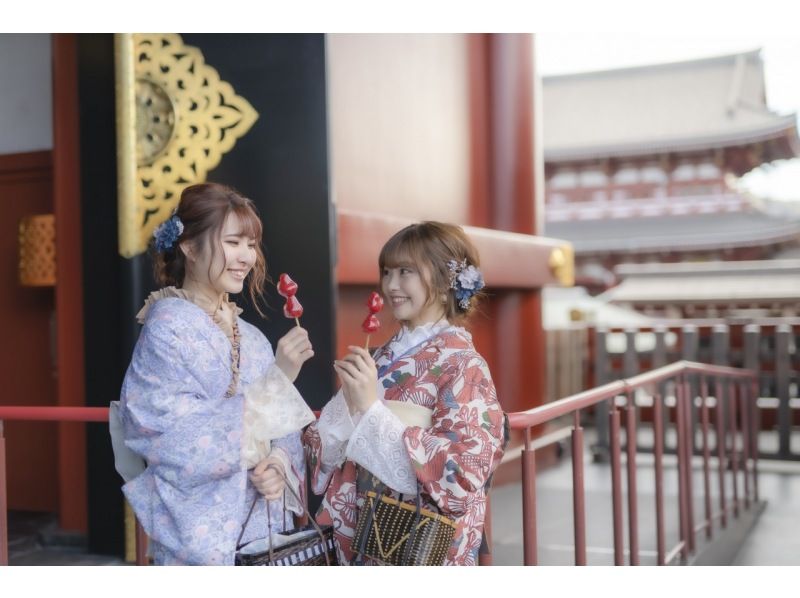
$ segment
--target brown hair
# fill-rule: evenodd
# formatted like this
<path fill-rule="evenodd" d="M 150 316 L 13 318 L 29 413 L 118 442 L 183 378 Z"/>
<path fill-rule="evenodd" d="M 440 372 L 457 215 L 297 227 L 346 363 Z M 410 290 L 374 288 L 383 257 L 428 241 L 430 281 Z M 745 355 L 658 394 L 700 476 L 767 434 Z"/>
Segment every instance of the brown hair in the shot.
<path fill-rule="evenodd" d="M 253 305 L 260 315 L 265 317 L 258 300 L 264 303 L 264 286 L 268 278 L 265 259 L 261 247 L 263 228 L 255 204 L 232 188 L 217 183 L 203 183 L 189 186 L 183 190 L 176 213 L 183 225 L 183 231 L 171 248 L 159 253 L 152 244 L 155 278 L 160 285 L 182 287 L 186 273 L 186 257 L 178 245 L 185 241 L 196 241 L 203 245 L 208 241 L 212 254 L 212 262 L 217 249 L 222 250 L 219 237 L 227 216 L 232 213 L 237 215 L 243 227 L 242 234 L 254 239 L 256 243 L 256 261 L 247 279 L 249 295 Z"/>
<path fill-rule="evenodd" d="M 418 266 L 427 294 L 427 303 L 431 304 L 437 301 L 440 295 L 446 295 L 446 302 L 444 306 L 445 316 L 450 322 L 459 322 L 472 315 L 484 293 L 480 292 L 470 298 L 467 309 L 461 308 L 453 290 L 450 286 L 450 272 L 447 265 L 451 259 L 461 263 L 465 258 L 468 264 L 479 268 L 479 258 L 478 251 L 461 227 L 456 225 L 432 221 L 424 221 L 404 228 L 393 235 L 384 245 L 379 256 L 379 274 L 382 278 L 384 267 L 396 267 L 409 262 Z"/>

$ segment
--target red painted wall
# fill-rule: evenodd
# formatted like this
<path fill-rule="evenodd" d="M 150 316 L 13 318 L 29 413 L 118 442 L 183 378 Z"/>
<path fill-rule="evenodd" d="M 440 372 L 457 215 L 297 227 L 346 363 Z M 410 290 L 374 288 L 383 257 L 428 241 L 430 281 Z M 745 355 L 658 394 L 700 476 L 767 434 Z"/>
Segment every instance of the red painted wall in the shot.
<path fill-rule="evenodd" d="M 370 290 L 378 287 L 377 252 L 385 238 L 377 239 L 368 232 L 356 240 L 340 238 L 351 231 L 348 218 L 361 213 L 404 217 L 416 220 L 432 219 L 530 235 L 537 230 L 536 190 L 534 149 L 533 56 L 532 35 L 456 34 L 422 35 L 338 35 L 327 35 L 331 174 L 334 202 L 348 217 L 339 219 L 337 355 L 345 353 L 347 344 L 365 342 L 359 327 L 367 312 L 363 304 Z M 539 286 L 552 280 L 545 267 L 538 283 L 517 288 L 489 289 L 493 296 L 484 306 L 484 317 L 478 317 L 469 325 L 477 347 L 490 364 L 504 408 L 508 411 L 527 409 L 544 401 L 544 360 Z M 353 275 L 352 263 L 363 261 L 365 251 L 375 260 L 375 275 L 371 287 L 363 277 Z M 384 315 L 382 332 L 371 339 L 373 346 L 385 341 L 397 327 Z M 494 272 L 484 271 L 490 287 Z"/>
<path fill-rule="evenodd" d="M 52 354 L 51 320 L 55 312 L 54 288 L 24 288 L 18 282 L 18 230 L 20 218 L 28 215 L 52 213 L 52 175 L 51 152 L 0 155 L 0 203 L 3 216 L 0 220 L 0 302 L 0 377 L 3 386 L 0 405 L 56 405 L 56 384 Z M 57 450 L 57 429 L 55 424 L 43 422 L 4 422 L 7 450 L 7 473 L 8 505 L 10 509 L 38 511 L 55 511 L 58 503 Z"/>

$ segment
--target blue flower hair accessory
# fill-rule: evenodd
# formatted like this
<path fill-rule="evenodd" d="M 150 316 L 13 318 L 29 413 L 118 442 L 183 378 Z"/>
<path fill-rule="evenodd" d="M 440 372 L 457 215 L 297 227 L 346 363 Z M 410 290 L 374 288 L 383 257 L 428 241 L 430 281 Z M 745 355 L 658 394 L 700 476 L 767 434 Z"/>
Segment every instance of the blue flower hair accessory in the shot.
<path fill-rule="evenodd" d="M 478 268 L 473 265 L 468 265 L 466 258 L 460 262 L 453 260 L 448 261 L 447 265 L 450 275 L 450 288 L 454 290 L 458 304 L 461 309 L 466 311 L 469 307 L 469 299 L 476 294 L 485 286 L 482 274 Z"/>
<path fill-rule="evenodd" d="M 172 216 L 155 228 L 153 235 L 155 243 L 155 247 L 158 252 L 163 252 L 172 249 L 175 245 L 177 240 L 184 230 L 184 225 L 175 211 Z"/>

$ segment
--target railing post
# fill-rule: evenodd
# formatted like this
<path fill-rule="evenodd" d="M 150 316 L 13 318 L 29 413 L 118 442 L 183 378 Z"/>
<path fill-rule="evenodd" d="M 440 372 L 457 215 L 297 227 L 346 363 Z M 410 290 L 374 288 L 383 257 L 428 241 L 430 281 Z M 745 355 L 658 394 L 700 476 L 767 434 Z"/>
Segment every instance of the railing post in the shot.
<path fill-rule="evenodd" d="M 7 493 L 6 480 L 6 453 L 5 440 L 2 420 L 0 420 L 0 566 L 5 566 L 9 565 L 8 540 Z"/>
<path fill-rule="evenodd" d="M 759 386 L 756 378 L 750 382 L 750 390 L 751 394 L 749 407 L 753 416 L 754 427 L 756 427 L 752 442 L 752 449 L 753 461 L 752 470 L 753 482 L 754 500 L 757 504 L 759 500 L 758 471 L 759 452 L 758 441 L 758 435 L 760 428 L 760 413 L 758 409 L 757 402 L 759 394 Z"/>
<path fill-rule="evenodd" d="M 609 459 L 609 430 L 608 426 L 609 406 L 609 400 L 604 400 L 594 405 L 595 425 L 597 440 L 591 447 L 594 462 L 607 463 Z M 594 365 L 595 377 L 595 384 L 598 388 L 609 381 L 609 369 L 610 365 L 607 350 L 607 330 L 603 328 L 595 328 L 595 361 Z"/>
<path fill-rule="evenodd" d="M 715 390 L 716 403 L 715 414 L 716 438 L 716 445 L 718 461 L 719 493 L 719 502 L 721 511 L 720 516 L 720 524 L 723 529 L 727 524 L 725 481 L 726 458 L 725 449 L 725 435 L 724 414 L 723 405 L 724 401 L 722 383 L 718 377 L 716 377 L 714 386 Z"/>
<path fill-rule="evenodd" d="M 694 406 L 694 396 L 688 375 L 684 375 L 683 379 L 685 412 L 684 410 L 685 426 L 685 442 L 684 446 L 685 462 L 685 475 L 687 510 L 687 524 L 689 551 L 694 552 L 696 543 L 695 539 L 694 512 L 693 473 L 693 468 L 692 464 L 694 449 L 694 417 L 695 413 Z"/>
<path fill-rule="evenodd" d="M 739 457 L 737 449 L 737 410 L 738 386 L 735 381 L 728 381 L 731 388 L 728 413 L 729 413 L 731 444 L 732 484 L 732 491 L 733 513 L 735 518 L 739 517 L 738 467 Z"/>
<path fill-rule="evenodd" d="M 737 387 L 739 391 L 739 408 L 741 420 L 742 452 L 744 492 L 744 503 L 745 509 L 749 509 L 750 505 L 750 484 L 749 480 L 750 458 L 750 431 L 751 424 L 750 417 L 751 413 L 747 405 L 747 393 L 746 380 L 741 381 L 737 381 Z"/>
<path fill-rule="evenodd" d="M 639 565 L 638 520 L 637 487 L 636 478 L 637 428 L 636 407 L 634 397 L 635 390 L 629 390 L 627 395 L 626 420 L 627 456 L 628 510 L 629 536 L 629 565 Z"/>
<path fill-rule="evenodd" d="M 683 398 L 684 388 L 681 375 L 676 382 L 676 415 L 677 441 L 676 454 L 678 461 L 679 527 L 679 536 L 682 543 L 681 556 L 685 563 L 688 557 L 689 545 L 688 504 L 686 483 L 687 471 L 687 465 L 685 459 L 686 428 L 685 405 Z"/>
<path fill-rule="evenodd" d="M 703 466 L 704 499 L 706 534 L 706 539 L 711 539 L 713 534 L 713 525 L 710 480 L 710 461 L 709 438 L 708 388 L 707 380 L 705 375 L 703 375 L 700 382 L 701 390 L 701 408 L 702 442 Z"/>
<path fill-rule="evenodd" d="M 663 462 L 664 440 L 664 428 L 662 412 L 662 395 L 657 392 L 654 398 L 653 424 L 654 442 L 656 509 L 657 556 L 658 565 L 666 565 L 666 560 L 664 525 L 663 484 Z"/>
<path fill-rule="evenodd" d="M 574 532 L 575 550 L 575 565 L 586 565 L 586 535 L 584 479 L 583 445 L 583 430 L 580 424 L 580 412 L 576 411 L 574 415 L 574 424 L 572 432 L 572 453 Z"/>
<path fill-rule="evenodd" d="M 622 511 L 621 466 L 620 433 L 620 414 L 615 404 L 615 399 L 611 398 L 609 419 L 611 471 L 612 475 L 612 503 L 614 550 L 614 559 L 615 565 L 624 565 L 624 545 Z"/>
<path fill-rule="evenodd" d="M 667 565 L 666 558 L 667 552 L 665 547 L 664 528 L 664 437 L 656 432 L 664 427 L 662 400 L 662 394 L 656 393 L 653 402 L 653 430 L 655 442 L 654 447 L 656 486 L 656 550 L 659 565 Z"/>
<path fill-rule="evenodd" d="M 790 397 L 789 391 L 791 366 L 789 350 L 792 332 L 791 326 L 782 324 L 776 327 L 775 338 L 776 347 L 775 356 L 775 369 L 777 397 L 779 401 L 778 410 L 778 424 L 779 444 L 778 457 L 783 458 L 789 458 L 790 452 L 791 414 L 789 401 Z"/>
<path fill-rule="evenodd" d="M 521 461 L 522 472 L 523 516 L 523 535 L 524 565 L 538 565 L 537 552 L 536 492 L 535 483 L 536 470 L 535 451 L 530 448 L 530 431 L 528 427 L 525 431 L 525 447 L 522 452 Z"/>

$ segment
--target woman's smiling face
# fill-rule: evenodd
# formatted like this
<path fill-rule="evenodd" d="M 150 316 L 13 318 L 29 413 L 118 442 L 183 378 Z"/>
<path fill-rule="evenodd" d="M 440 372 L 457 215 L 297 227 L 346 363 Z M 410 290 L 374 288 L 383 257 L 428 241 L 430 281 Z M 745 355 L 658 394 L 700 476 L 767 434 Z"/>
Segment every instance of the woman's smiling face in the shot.
<path fill-rule="evenodd" d="M 241 292 L 246 278 L 256 261 L 257 254 L 254 239 L 244 234 L 242 224 L 238 216 L 234 213 L 230 213 L 227 217 L 220 232 L 219 243 L 223 249 L 212 252 L 210 242 L 206 241 L 198 253 L 195 261 L 191 263 L 190 277 L 201 284 L 207 286 L 217 294 L 224 293 L 236 294 Z"/>
<path fill-rule="evenodd" d="M 412 329 L 423 324 L 437 321 L 443 317 L 444 313 L 443 305 L 430 299 L 425 277 L 427 273 L 418 266 L 408 261 L 402 261 L 397 264 L 384 267 L 382 275 L 382 292 L 392 310 L 393 315 L 397 320 L 405 323 Z"/>

